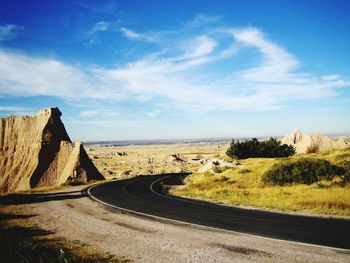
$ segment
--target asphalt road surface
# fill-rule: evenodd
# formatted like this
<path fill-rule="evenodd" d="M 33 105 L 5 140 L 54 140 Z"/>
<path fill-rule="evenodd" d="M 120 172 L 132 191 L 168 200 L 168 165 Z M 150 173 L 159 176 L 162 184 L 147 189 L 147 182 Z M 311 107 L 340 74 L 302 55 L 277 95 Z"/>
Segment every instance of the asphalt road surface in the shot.
<path fill-rule="evenodd" d="M 350 220 L 318 217 L 290 215 L 279 213 L 246 209 L 217 205 L 210 203 L 191 200 L 162 194 L 161 189 L 161 184 L 165 184 L 169 181 L 176 179 L 179 175 L 175 175 L 147 176 L 110 182 L 91 187 L 88 191 L 90 195 L 96 200 L 115 207 L 163 218 L 194 224 L 266 237 L 338 248 L 350 249 Z"/>

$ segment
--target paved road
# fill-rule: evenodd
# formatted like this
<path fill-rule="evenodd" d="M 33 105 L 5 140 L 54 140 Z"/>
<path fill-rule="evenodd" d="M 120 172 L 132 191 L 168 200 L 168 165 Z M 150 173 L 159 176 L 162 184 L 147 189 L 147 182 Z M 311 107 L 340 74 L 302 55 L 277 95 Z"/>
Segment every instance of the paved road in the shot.
<path fill-rule="evenodd" d="M 298 216 L 262 211 L 237 208 L 217 205 L 205 202 L 199 202 L 177 197 L 170 197 L 160 193 L 161 185 L 163 180 L 172 180 L 180 175 L 169 175 L 140 177 L 118 181 L 114 181 L 98 185 L 89 189 L 89 193 L 93 198 L 113 206 L 151 215 L 179 221 L 245 233 L 266 237 L 340 248 L 350 249 L 350 220 L 340 219 L 333 219 L 303 216 Z"/>

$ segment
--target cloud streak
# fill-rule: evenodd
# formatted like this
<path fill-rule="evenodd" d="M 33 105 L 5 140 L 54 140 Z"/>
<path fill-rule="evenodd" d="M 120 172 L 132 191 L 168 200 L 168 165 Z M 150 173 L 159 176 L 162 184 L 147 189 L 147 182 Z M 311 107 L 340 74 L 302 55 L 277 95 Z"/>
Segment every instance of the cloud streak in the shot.
<path fill-rule="evenodd" d="M 159 36 L 153 33 L 142 34 L 134 31 L 125 27 L 121 27 L 120 30 L 121 33 L 127 38 L 134 41 L 142 41 L 146 42 L 155 43 L 159 42 Z"/>
<path fill-rule="evenodd" d="M 33 109 L 31 108 L 16 106 L 0 106 L 0 114 L 1 116 L 5 116 L 10 114 L 21 115 L 30 115 L 34 113 Z"/>
<path fill-rule="evenodd" d="M 96 109 L 92 110 L 86 110 L 81 112 L 80 115 L 82 117 L 86 117 L 88 118 L 93 117 L 97 117 L 101 118 L 106 117 L 114 117 L 119 115 L 119 113 L 113 110 L 105 109 Z"/>
<path fill-rule="evenodd" d="M 23 107 L 15 106 L 0 106 L 0 111 L 9 112 L 23 112 L 30 111 L 33 109 Z"/>
<path fill-rule="evenodd" d="M 337 74 L 321 76 L 308 73 L 300 70 L 301 64 L 296 58 L 282 47 L 270 40 L 258 28 L 249 27 L 245 28 L 216 28 L 204 33 L 179 38 L 176 45 L 170 48 L 166 45 L 162 46 L 162 42 L 161 33 L 157 34 L 157 40 L 151 34 L 142 34 L 126 28 L 119 29 L 127 39 L 148 42 L 156 42 L 160 47 L 159 53 L 145 53 L 141 59 L 130 61 L 124 66 L 109 68 L 88 65 L 84 66 L 64 63 L 60 61 L 51 59 L 34 57 L 7 50 L 0 50 L 0 94 L 16 96 L 35 96 L 40 95 L 53 96 L 69 100 L 80 100 L 89 99 L 115 101 L 140 101 L 145 103 L 156 98 L 164 101 L 168 108 L 189 111 L 208 111 L 225 110 L 230 111 L 243 110 L 247 111 L 270 110 L 285 106 L 291 101 L 318 99 L 336 95 L 339 88 L 350 87 L 350 82 Z M 257 50 L 259 54 L 254 65 L 236 70 L 224 69 L 218 63 L 236 64 L 237 54 L 245 50 Z M 95 25 L 95 32 L 108 30 L 108 25 L 102 22 Z M 91 112 L 82 112 L 81 116 L 91 117 L 95 115 Z"/>
<path fill-rule="evenodd" d="M 18 26 L 17 26 L 13 24 L 6 24 L 4 25 L 0 25 L 0 42 L 3 41 L 5 41 L 13 39 L 16 35 L 18 31 L 19 30 L 23 28 Z"/>

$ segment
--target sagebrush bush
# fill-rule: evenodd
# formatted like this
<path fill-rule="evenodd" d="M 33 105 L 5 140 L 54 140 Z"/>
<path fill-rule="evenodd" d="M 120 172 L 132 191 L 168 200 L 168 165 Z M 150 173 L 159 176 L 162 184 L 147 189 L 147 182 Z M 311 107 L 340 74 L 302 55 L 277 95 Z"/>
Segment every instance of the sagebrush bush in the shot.
<path fill-rule="evenodd" d="M 294 184 L 311 184 L 318 181 L 323 180 L 330 180 L 336 176 L 344 175 L 346 171 L 343 167 L 332 164 L 328 160 L 303 158 L 293 162 L 282 163 L 274 165 L 273 167 L 264 174 L 262 179 L 265 184 L 279 185 Z"/>
<path fill-rule="evenodd" d="M 318 153 L 319 151 L 319 145 L 313 142 L 310 146 L 307 147 L 306 152 L 307 153 L 309 154 L 314 153 Z"/>

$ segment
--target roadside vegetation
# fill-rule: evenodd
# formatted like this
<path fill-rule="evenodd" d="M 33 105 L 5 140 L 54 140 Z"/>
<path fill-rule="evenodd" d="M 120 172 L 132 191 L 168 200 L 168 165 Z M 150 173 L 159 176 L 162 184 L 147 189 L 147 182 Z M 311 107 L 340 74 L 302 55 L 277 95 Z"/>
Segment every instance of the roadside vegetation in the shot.
<path fill-rule="evenodd" d="M 301 184 L 305 184 L 309 185 L 313 183 L 319 182 L 323 180 L 327 181 L 331 181 L 337 177 L 341 177 L 340 185 L 345 185 L 345 174 L 350 172 L 350 170 L 346 171 L 347 165 L 349 161 L 339 165 L 335 165 L 330 163 L 329 161 L 315 158 L 304 158 L 294 161 L 284 162 L 273 165 L 273 167 L 264 174 L 262 179 L 265 184 L 278 185 Z"/>
<path fill-rule="evenodd" d="M 34 188 L 28 190 L 18 191 L 15 193 L 20 194 L 29 194 L 42 193 L 46 193 L 51 191 L 55 191 L 59 190 L 68 189 L 74 186 L 83 185 L 89 186 L 92 185 L 100 183 L 102 181 L 92 181 L 86 182 L 78 180 L 71 180 L 61 185 L 51 186 L 42 186 Z"/>
<path fill-rule="evenodd" d="M 105 254 L 94 248 L 78 241 L 69 241 L 59 238 L 52 233 L 35 227 L 27 223 L 23 220 L 30 216 L 19 215 L 12 213 L 10 209 L 2 207 L 0 210 L 0 244 L 1 262 L 15 262 L 32 263 L 41 262 L 60 263 L 77 262 L 81 263 L 114 262 L 118 263 L 123 262 L 132 262 L 127 260 L 117 258 L 108 254 Z"/>
<path fill-rule="evenodd" d="M 336 150 L 322 153 L 299 154 L 286 158 L 250 158 L 237 161 L 241 164 L 236 167 L 229 168 L 212 173 L 195 173 L 185 178 L 185 187 L 171 190 L 172 194 L 189 197 L 209 200 L 221 203 L 283 210 L 287 211 L 310 212 L 331 215 L 337 215 L 350 216 L 350 149 Z"/>

